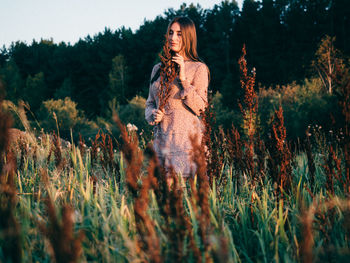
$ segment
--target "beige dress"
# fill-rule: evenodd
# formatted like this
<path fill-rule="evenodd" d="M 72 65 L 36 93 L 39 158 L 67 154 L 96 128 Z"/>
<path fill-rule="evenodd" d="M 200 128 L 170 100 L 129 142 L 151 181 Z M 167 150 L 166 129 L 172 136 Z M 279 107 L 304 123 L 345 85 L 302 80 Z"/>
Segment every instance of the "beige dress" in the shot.
<path fill-rule="evenodd" d="M 199 143 L 201 142 L 204 127 L 199 117 L 200 113 L 204 110 L 207 104 L 208 76 L 208 70 L 206 65 L 201 62 L 185 61 L 185 69 L 186 81 L 181 82 L 178 76 L 174 81 L 171 86 L 170 96 L 167 103 L 164 108 L 164 115 L 162 121 L 154 127 L 154 140 L 153 145 L 160 161 L 164 163 L 166 168 L 173 167 L 176 173 L 180 173 L 184 177 L 188 177 L 191 173 L 195 172 L 196 168 L 192 161 L 191 151 L 192 147 L 190 139 L 190 136 L 195 136 Z M 160 78 L 150 85 L 148 98 L 146 102 L 145 117 L 149 124 L 153 125 L 154 121 L 152 111 L 158 108 L 159 102 L 157 95 L 158 90 L 160 87 Z M 160 63 L 155 65 L 152 71 L 151 79 L 160 67 Z"/>

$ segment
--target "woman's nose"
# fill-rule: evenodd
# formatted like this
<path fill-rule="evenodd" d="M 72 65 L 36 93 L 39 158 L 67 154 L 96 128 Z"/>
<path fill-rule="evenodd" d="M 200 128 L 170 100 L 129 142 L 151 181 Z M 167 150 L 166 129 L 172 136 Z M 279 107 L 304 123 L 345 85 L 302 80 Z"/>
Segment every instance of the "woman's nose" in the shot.
<path fill-rule="evenodd" d="M 170 34 L 170 40 L 175 41 L 177 40 L 176 34 L 172 34 L 171 36 Z"/>

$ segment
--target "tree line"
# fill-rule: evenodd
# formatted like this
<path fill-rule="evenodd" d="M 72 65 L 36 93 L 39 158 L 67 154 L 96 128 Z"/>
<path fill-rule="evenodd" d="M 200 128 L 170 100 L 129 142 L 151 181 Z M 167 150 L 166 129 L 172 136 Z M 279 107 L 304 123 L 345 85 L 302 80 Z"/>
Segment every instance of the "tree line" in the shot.
<path fill-rule="evenodd" d="M 173 17 L 181 15 L 190 17 L 196 24 L 198 39 L 198 52 L 201 58 L 209 67 L 211 74 L 210 89 L 221 92 L 223 105 L 231 109 L 237 107 L 237 99 L 241 94 L 239 79 L 238 59 L 241 54 L 242 45 L 246 44 L 248 64 L 255 67 L 258 86 L 270 87 L 287 84 L 294 81 L 301 82 L 309 76 L 317 74 L 311 65 L 319 43 L 325 35 L 335 36 L 335 47 L 343 52 L 345 57 L 350 55 L 350 0 L 245 0 L 240 11 L 236 1 L 224 1 L 210 9 L 204 9 L 199 5 L 190 5 L 182 4 L 178 10 L 169 9 L 152 20 L 146 21 L 134 32 L 129 28 L 122 27 L 114 31 L 108 28 L 92 37 L 88 35 L 73 45 L 65 42 L 56 43 L 52 40 L 34 41 L 30 44 L 22 42 L 13 42 L 8 48 L 4 47 L 0 50 L 0 75 L 7 91 L 7 99 L 16 103 L 20 99 L 28 102 L 33 113 L 39 109 L 42 102 L 50 98 L 61 98 L 70 97 L 88 117 L 108 116 L 112 107 L 125 104 L 137 95 L 147 96 L 150 75 L 153 65 L 159 61 L 158 55 L 164 42 L 164 36 L 168 23 Z"/>

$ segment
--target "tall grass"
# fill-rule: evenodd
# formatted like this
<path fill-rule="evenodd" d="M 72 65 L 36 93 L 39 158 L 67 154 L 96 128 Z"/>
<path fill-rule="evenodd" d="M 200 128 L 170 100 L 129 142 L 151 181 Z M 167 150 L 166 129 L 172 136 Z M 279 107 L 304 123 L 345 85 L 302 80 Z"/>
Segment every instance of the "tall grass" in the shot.
<path fill-rule="evenodd" d="M 5 262 L 265 262 L 284 262 L 345 261 L 350 255 L 349 243 L 350 225 L 349 185 L 347 159 L 349 155 L 347 139 L 339 142 L 326 152 L 310 137 L 308 147 L 292 150 L 285 138 L 282 108 L 279 108 L 272 121 L 270 141 L 264 141 L 258 136 L 241 136 L 234 127 L 229 131 L 215 131 L 210 133 L 210 146 L 206 151 L 193 140 L 193 160 L 197 168 L 192 177 L 185 182 L 181 176 L 165 172 L 150 144 L 144 150 L 139 145 L 139 135 L 134 131 L 128 131 L 118 118 L 114 119 L 121 132 L 119 138 L 99 133 L 89 147 L 81 140 L 78 146 L 73 143 L 69 146 L 62 145 L 58 136 L 43 134 L 38 137 L 29 129 L 30 139 L 22 138 L 20 143 L 8 140 L 9 120 L 1 111 L 0 126 L 1 174 L 0 261 Z M 169 186 L 166 174 L 172 178 L 173 183 Z M 243 104 L 242 111 L 247 109 Z"/>

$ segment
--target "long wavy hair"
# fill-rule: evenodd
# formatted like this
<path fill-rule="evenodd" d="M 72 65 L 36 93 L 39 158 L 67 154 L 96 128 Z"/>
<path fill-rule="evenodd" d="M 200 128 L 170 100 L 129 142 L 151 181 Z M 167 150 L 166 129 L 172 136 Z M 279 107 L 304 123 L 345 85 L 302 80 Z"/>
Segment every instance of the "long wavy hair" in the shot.
<path fill-rule="evenodd" d="M 187 58 L 193 61 L 200 61 L 200 60 L 197 53 L 197 37 L 195 25 L 193 21 L 190 18 L 181 16 L 180 17 L 176 17 L 171 20 L 169 24 L 167 29 L 166 38 L 168 39 L 171 26 L 175 23 L 179 23 L 181 31 L 182 41 L 181 51 L 183 51 Z"/>
<path fill-rule="evenodd" d="M 202 60 L 198 57 L 197 48 L 197 37 L 195 25 L 193 21 L 189 17 L 174 17 L 168 25 L 162 52 L 159 55 L 161 60 L 161 64 L 159 70 L 155 74 L 151 80 L 151 84 L 155 81 L 160 77 L 160 88 L 158 92 L 159 104 L 159 109 L 163 109 L 165 105 L 170 94 L 170 85 L 175 79 L 179 72 L 179 68 L 177 64 L 172 61 L 172 57 L 176 54 L 169 48 L 169 34 L 171 26 L 175 23 L 178 23 L 180 26 L 182 38 L 181 48 L 180 52 L 182 51 L 188 59 L 197 62 Z M 209 76 L 209 69 L 208 71 L 208 78 Z"/>

